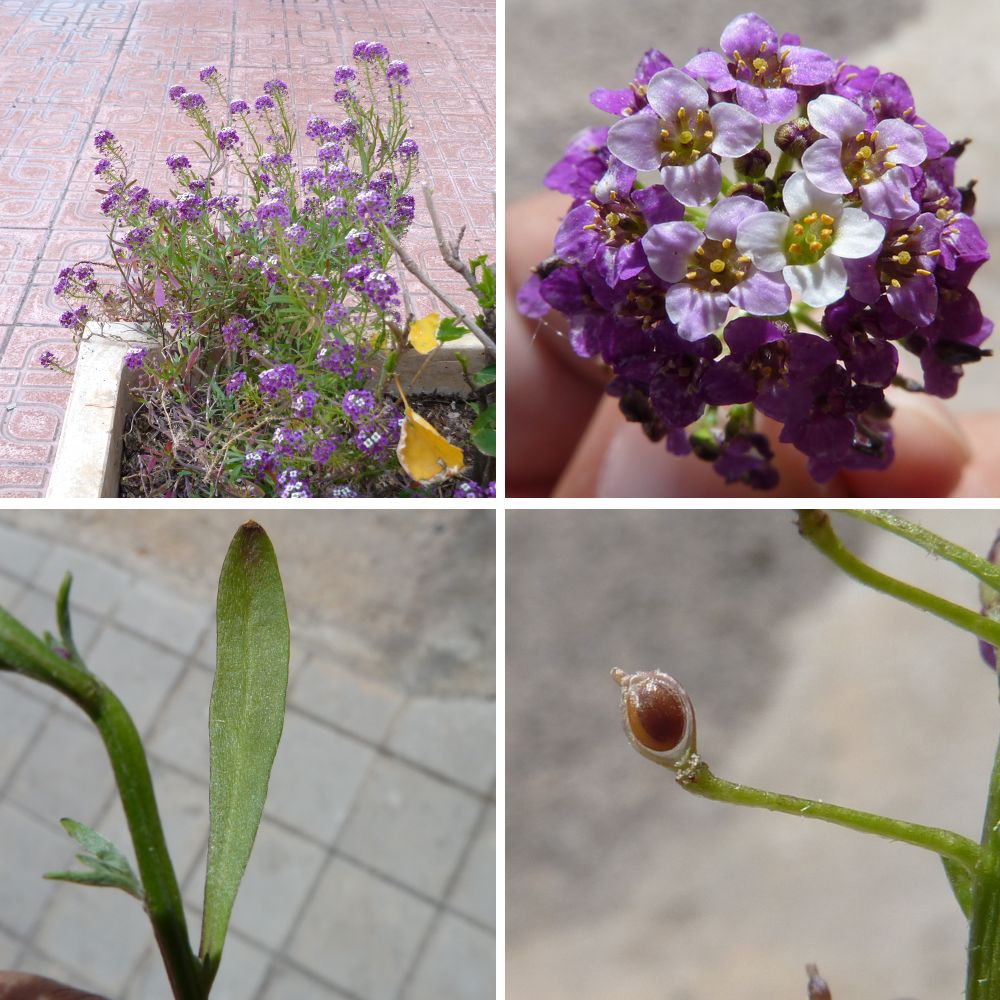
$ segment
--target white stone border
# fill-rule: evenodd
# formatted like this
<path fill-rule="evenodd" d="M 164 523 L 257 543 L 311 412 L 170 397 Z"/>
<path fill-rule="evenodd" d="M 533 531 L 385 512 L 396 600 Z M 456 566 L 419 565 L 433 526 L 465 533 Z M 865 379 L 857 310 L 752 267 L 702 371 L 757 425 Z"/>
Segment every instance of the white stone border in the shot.
<path fill-rule="evenodd" d="M 130 404 L 131 373 L 124 365 L 124 357 L 130 347 L 148 342 L 143 331 L 127 324 L 88 324 L 77 355 L 72 386 L 46 494 L 47 499 L 56 499 L 118 497 L 123 426 Z"/>
<path fill-rule="evenodd" d="M 131 406 L 129 394 L 133 375 L 124 365 L 124 357 L 130 346 L 149 343 L 142 329 L 126 324 L 91 324 L 87 326 L 77 357 L 72 386 L 46 494 L 47 499 L 98 499 L 118 496 L 123 428 Z M 483 368 L 487 360 L 483 344 L 472 334 L 443 345 L 427 357 L 408 350 L 396 368 L 407 391 L 463 395 L 468 390 L 456 354 L 461 353 L 467 358 L 470 375 Z M 426 361 L 426 365 L 415 384 L 412 378 Z"/>

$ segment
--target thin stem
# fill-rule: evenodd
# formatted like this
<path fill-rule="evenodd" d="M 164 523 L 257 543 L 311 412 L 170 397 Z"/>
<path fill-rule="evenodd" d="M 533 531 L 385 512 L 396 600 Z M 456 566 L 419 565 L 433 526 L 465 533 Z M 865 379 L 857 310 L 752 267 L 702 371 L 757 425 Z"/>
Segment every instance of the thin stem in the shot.
<path fill-rule="evenodd" d="M 820 333 L 826 333 L 822 324 L 813 317 L 807 308 L 793 307 L 790 314 L 797 324 L 800 324 Z"/>
<path fill-rule="evenodd" d="M 677 782 L 687 790 L 708 799 L 822 820 L 836 825 L 906 843 L 929 850 L 956 863 L 969 872 L 973 871 L 979 858 L 979 847 L 974 841 L 951 831 L 912 823 L 824 802 L 759 789 L 721 779 L 711 772 L 707 764 L 699 759 L 691 766 L 678 769 Z"/>
<path fill-rule="evenodd" d="M 799 530 L 818 550 L 846 573 L 866 585 L 904 602 L 928 612 L 962 629 L 991 644 L 1000 647 L 1000 622 L 995 622 L 981 614 L 880 572 L 859 559 L 843 545 L 833 529 L 828 514 L 818 510 L 799 510 Z"/>
<path fill-rule="evenodd" d="M 190 946 L 180 891 L 165 841 L 146 756 L 138 732 L 122 703 L 100 680 L 50 651 L 46 645 L 5 611 L 0 608 L 0 670 L 16 671 L 55 689 L 78 705 L 93 720 L 107 749 L 131 835 L 147 909 L 176 1000 L 204 1000 L 207 996 L 200 965 Z"/>
<path fill-rule="evenodd" d="M 1000 745 L 998 747 L 990 782 L 988 800 L 984 820 L 979 860 L 974 873 L 968 955 L 966 1000 L 1000 1000 Z"/>
<path fill-rule="evenodd" d="M 846 509 L 839 512 L 845 515 L 872 524 L 912 542 L 928 552 L 960 567 L 993 589 L 1000 591 L 1000 566 L 938 535 L 919 525 L 902 518 L 890 511 L 880 510 L 854 510 Z"/>

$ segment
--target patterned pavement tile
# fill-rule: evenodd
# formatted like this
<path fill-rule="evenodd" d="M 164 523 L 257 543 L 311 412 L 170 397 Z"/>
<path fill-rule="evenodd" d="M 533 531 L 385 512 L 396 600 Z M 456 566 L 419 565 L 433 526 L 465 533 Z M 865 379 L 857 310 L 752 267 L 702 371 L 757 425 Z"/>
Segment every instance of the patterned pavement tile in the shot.
<path fill-rule="evenodd" d="M 169 85 L 196 81 L 199 67 L 212 62 L 230 78 L 230 96 L 255 97 L 263 81 L 276 75 L 290 83 L 301 119 L 309 109 L 332 109 L 331 67 L 347 60 L 354 40 L 379 39 L 410 65 L 413 79 L 408 95 L 413 135 L 423 150 L 419 179 L 431 184 L 444 224 L 454 233 L 464 226 L 466 254 L 495 253 L 495 9 L 489 0 L 404 0 L 383 5 L 364 0 L 299 0 L 294 4 L 265 0 L 0 0 L 0 353 L 0 406 L 31 404 L 54 408 L 44 416 L 27 412 L 14 422 L 0 409 L 0 496 L 41 495 L 54 451 L 35 440 L 56 430 L 67 393 L 66 377 L 38 370 L 34 363 L 41 350 L 68 343 L 57 324 L 61 308 L 50 292 L 59 269 L 78 260 L 104 258 L 103 223 L 94 189 L 92 138 L 100 128 L 112 127 L 133 160 L 136 179 L 156 192 L 169 182 L 163 161 L 169 153 L 190 150 L 192 132 L 165 97 Z M 417 220 L 408 239 L 410 252 L 439 287 L 454 294 L 464 292 L 459 278 L 440 260 L 424 206 L 418 197 Z M 430 293 L 408 278 L 414 310 L 428 311 L 433 303 Z M 20 436 L 30 425 L 32 437 L 25 452 Z M 15 367 L 10 350 L 23 356 Z"/>

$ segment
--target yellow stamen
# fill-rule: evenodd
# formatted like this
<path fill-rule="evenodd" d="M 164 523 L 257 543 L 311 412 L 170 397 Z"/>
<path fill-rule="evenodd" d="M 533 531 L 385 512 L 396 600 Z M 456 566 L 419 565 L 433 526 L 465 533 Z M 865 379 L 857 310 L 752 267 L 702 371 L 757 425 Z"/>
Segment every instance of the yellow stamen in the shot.
<path fill-rule="evenodd" d="M 818 212 L 813 212 L 803 218 L 803 222 L 808 225 L 811 225 L 817 221 L 818 217 Z"/>
<path fill-rule="evenodd" d="M 873 151 L 870 146 L 865 145 L 859 149 L 856 155 L 857 159 L 865 161 L 871 158 Z"/>
<path fill-rule="evenodd" d="M 617 213 L 611 212 L 607 214 L 606 219 L 607 225 L 612 228 L 617 227 L 622 218 Z"/>
<path fill-rule="evenodd" d="M 890 283 L 891 283 L 892 287 L 896 288 L 897 289 L 901 287 L 900 283 L 897 279 L 893 278 Z"/>
<path fill-rule="evenodd" d="M 833 234 L 833 230 L 830 228 L 822 228 L 820 231 L 820 236 L 824 239 L 830 239 Z"/>
<path fill-rule="evenodd" d="M 696 120 L 699 124 L 706 118 L 706 112 L 702 109 L 697 110 Z"/>
<path fill-rule="evenodd" d="M 941 249 L 935 249 L 927 252 L 927 256 L 937 256 L 941 254 Z"/>
<path fill-rule="evenodd" d="M 712 140 L 714 137 L 714 132 L 711 130 L 704 130 L 703 137 L 707 140 Z"/>
<path fill-rule="evenodd" d="M 766 73 L 768 64 L 766 60 L 760 57 L 754 59 L 753 64 L 755 73 L 762 76 Z"/>
<path fill-rule="evenodd" d="M 897 166 L 897 163 L 885 159 L 883 164 L 886 169 L 891 169 Z"/>
<path fill-rule="evenodd" d="M 922 268 L 917 268 L 914 273 L 923 276 L 930 276 L 931 272 L 929 270 Z"/>
<path fill-rule="evenodd" d="M 716 278 L 712 278 L 710 281 L 710 285 L 714 288 L 721 287 L 721 282 Z"/>
<path fill-rule="evenodd" d="M 801 246 L 797 243 L 794 242 L 789 245 L 788 250 L 789 254 L 793 255 L 797 255 L 801 253 Z"/>
<path fill-rule="evenodd" d="M 724 261 L 720 259 L 713 259 L 709 266 L 711 271 L 717 274 L 725 270 L 726 265 Z"/>
<path fill-rule="evenodd" d="M 733 242 L 731 238 L 725 238 L 722 242 L 723 248 L 727 250 L 731 247 Z"/>
<path fill-rule="evenodd" d="M 898 149 L 898 144 L 892 144 L 885 147 L 885 152 L 890 152 Z M 874 138 L 874 132 L 873 135 Z"/>
<path fill-rule="evenodd" d="M 737 258 L 737 262 L 741 264 L 749 264 L 751 259 L 746 255 L 742 255 Z"/>
<path fill-rule="evenodd" d="M 687 112 L 685 107 L 681 106 L 677 112 L 677 118 L 682 121 L 687 117 Z"/>
<path fill-rule="evenodd" d="M 817 252 L 823 249 L 823 243 L 819 241 L 813 241 L 809 243 L 809 249 L 813 252 Z"/>
<path fill-rule="evenodd" d="M 690 130 L 684 130 L 679 133 L 678 140 L 682 145 L 690 145 L 693 141 L 694 136 Z"/>
<path fill-rule="evenodd" d="M 801 236 L 805 233 L 805 228 L 801 223 L 796 223 L 791 227 L 795 236 Z"/>
<path fill-rule="evenodd" d="M 892 259 L 900 264 L 900 265 L 905 266 L 909 264 L 911 260 L 911 256 L 909 252 L 905 250 L 903 250 L 892 258 Z"/>
<path fill-rule="evenodd" d="M 685 274 L 685 278 L 690 281 L 690 280 L 694 280 L 697 276 L 697 270 L 691 270 Z"/>
<path fill-rule="evenodd" d="M 859 132 L 855 137 L 856 141 L 860 143 L 865 140 L 865 132 Z"/>
<path fill-rule="evenodd" d="M 704 248 L 700 245 L 696 250 L 696 254 L 700 256 L 704 256 L 705 252 Z"/>
<path fill-rule="evenodd" d="M 833 217 L 825 213 L 820 216 L 822 223 L 826 226 L 832 226 L 835 221 Z"/>

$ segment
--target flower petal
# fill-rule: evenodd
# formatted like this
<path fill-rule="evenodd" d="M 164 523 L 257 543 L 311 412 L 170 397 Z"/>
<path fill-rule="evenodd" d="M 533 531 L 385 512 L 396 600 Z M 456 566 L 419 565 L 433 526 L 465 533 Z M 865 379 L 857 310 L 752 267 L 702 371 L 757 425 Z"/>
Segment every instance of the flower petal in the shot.
<path fill-rule="evenodd" d="M 704 241 L 704 235 L 697 227 L 687 222 L 669 222 L 652 226 L 643 237 L 641 243 L 652 271 L 663 280 L 669 282 L 678 282 L 688 269 L 688 261 L 691 256 Z"/>
<path fill-rule="evenodd" d="M 778 39 L 776 31 L 766 20 L 756 13 L 747 13 L 736 17 L 723 29 L 720 40 L 720 46 L 724 55 L 730 59 L 737 51 L 746 59 L 754 58 L 760 51 L 776 50 Z"/>
<path fill-rule="evenodd" d="M 688 166 L 680 167 L 665 166 L 661 170 L 661 176 L 664 187 L 682 204 L 692 206 L 707 204 L 721 192 L 722 170 L 718 160 L 713 154 L 705 154 Z"/>
<path fill-rule="evenodd" d="M 890 146 L 897 147 L 888 152 L 886 158 L 892 162 L 912 166 L 920 166 L 927 157 L 927 146 L 921 132 L 911 125 L 899 119 L 889 119 L 878 123 L 876 148 L 879 152 Z"/>
<path fill-rule="evenodd" d="M 801 160 L 803 169 L 808 179 L 823 192 L 838 194 L 849 194 L 853 189 L 853 185 L 847 177 L 842 166 L 842 141 L 836 138 L 821 138 L 804 151 Z"/>
<path fill-rule="evenodd" d="M 864 211 L 854 208 L 845 209 L 836 229 L 836 234 L 827 254 L 833 254 L 839 257 L 854 258 L 865 257 L 873 253 L 881 246 L 885 236 L 885 230 L 881 223 L 867 215 Z"/>
<path fill-rule="evenodd" d="M 732 304 L 755 316 L 779 316 L 787 312 L 791 297 L 790 290 L 780 274 L 768 274 L 755 270 L 730 290 L 729 297 Z"/>
<path fill-rule="evenodd" d="M 861 108 L 846 98 L 825 93 L 808 103 L 807 116 L 812 126 L 824 136 L 839 139 L 843 141 L 865 129 L 867 124 L 867 115 Z"/>
<path fill-rule="evenodd" d="M 789 217 L 780 212 L 766 212 L 746 219 L 739 227 L 736 242 L 741 253 L 749 257 L 754 265 L 760 270 L 772 272 L 781 270 L 786 264 L 784 245 L 790 223 Z"/>
<path fill-rule="evenodd" d="M 721 200 L 711 210 L 705 222 L 705 234 L 715 240 L 736 239 L 738 228 L 744 220 L 767 211 L 766 206 L 758 200 L 742 195 L 734 195 Z"/>
<path fill-rule="evenodd" d="M 684 68 L 690 74 L 703 77 L 711 89 L 717 92 L 726 92 L 731 90 L 737 85 L 730 72 L 726 60 L 718 53 L 711 51 L 705 51 L 697 55 L 688 62 Z"/>
<path fill-rule="evenodd" d="M 798 294 L 804 303 L 817 308 L 826 306 L 842 298 L 847 289 L 847 277 L 843 262 L 834 254 L 827 252 L 817 263 L 806 265 L 789 265 L 784 268 L 782 273 L 790 289 Z"/>
<path fill-rule="evenodd" d="M 666 308 L 667 314 L 677 327 L 678 334 L 687 341 L 701 340 L 724 324 L 730 307 L 729 297 L 725 294 L 700 291 L 687 284 L 678 284 L 670 288 L 666 295 Z"/>
<path fill-rule="evenodd" d="M 824 83 L 832 78 L 836 70 L 836 64 L 833 58 L 820 50 L 794 45 L 788 45 L 781 48 L 784 65 L 792 70 L 788 77 L 789 82 L 799 86 L 810 86 Z"/>
<path fill-rule="evenodd" d="M 909 179 L 904 167 L 894 167 L 875 180 L 861 187 L 859 192 L 864 209 L 871 214 L 891 219 L 907 219 L 919 212 L 919 208 L 911 194 Z"/>
<path fill-rule="evenodd" d="M 749 111 L 730 103 L 720 103 L 711 108 L 710 115 L 715 133 L 712 145 L 712 151 L 722 156 L 733 157 L 741 156 L 757 146 L 761 142 L 762 130 L 760 120 Z"/>
<path fill-rule="evenodd" d="M 658 71 L 647 84 L 647 99 L 650 106 L 664 119 L 671 121 L 676 117 L 679 108 L 684 107 L 693 118 L 693 111 L 708 109 L 708 94 L 705 87 L 682 70 L 674 67 Z"/>
<path fill-rule="evenodd" d="M 608 132 L 607 142 L 610 152 L 627 165 L 637 170 L 657 169 L 664 155 L 660 143 L 661 121 L 655 114 L 639 113 L 622 120 L 613 125 Z"/>
<path fill-rule="evenodd" d="M 821 191 L 810 181 L 804 171 L 796 171 L 786 182 L 783 189 L 783 202 L 788 213 L 794 219 L 815 211 L 827 213 L 837 219 L 843 210 L 841 196 Z"/>
<path fill-rule="evenodd" d="M 781 87 L 769 88 L 755 86 L 742 81 L 737 81 L 736 95 L 739 105 L 751 112 L 762 122 L 772 124 L 783 121 L 789 117 L 798 102 L 797 92 L 793 89 Z"/>
<path fill-rule="evenodd" d="M 936 283 L 932 275 L 914 275 L 901 283 L 899 288 L 890 285 L 887 290 L 887 295 L 890 305 L 897 315 L 919 327 L 928 325 L 935 319 L 938 303 L 938 291 Z"/>

